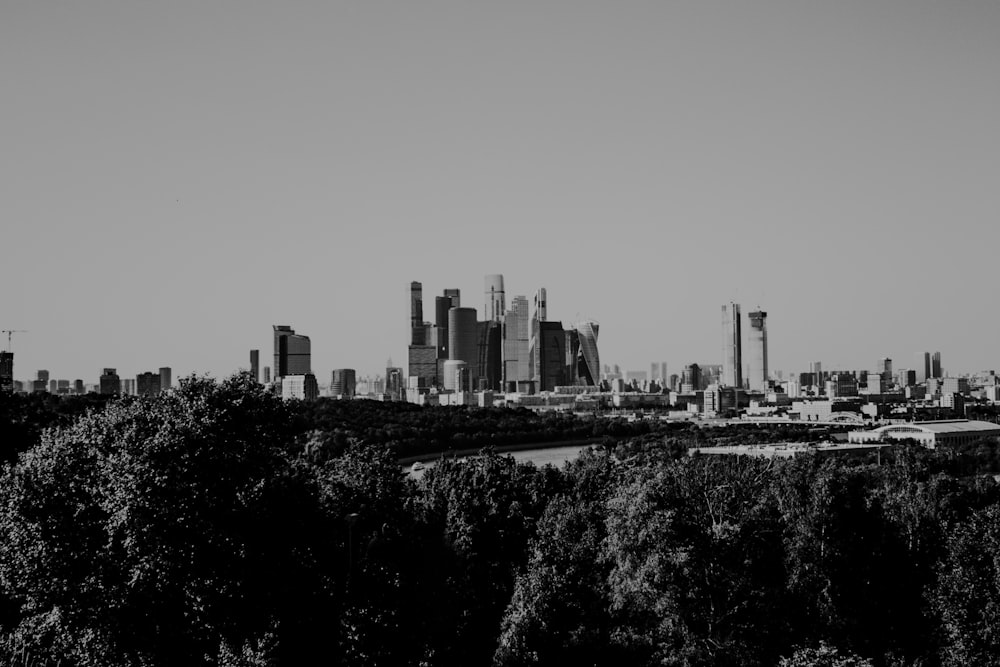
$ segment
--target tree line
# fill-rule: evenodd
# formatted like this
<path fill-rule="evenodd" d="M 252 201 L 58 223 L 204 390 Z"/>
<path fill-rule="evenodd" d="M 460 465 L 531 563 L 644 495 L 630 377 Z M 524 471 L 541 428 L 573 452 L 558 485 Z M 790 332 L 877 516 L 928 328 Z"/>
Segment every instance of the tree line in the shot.
<path fill-rule="evenodd" d="M 368 442 L 366 434 L 398 430 L 367 402 L 333 407 L 346 442 L 317 440 L 335 421 L 303 416 L 303 405 L 281 402 L 242 374 L 220 382 L 190 377 L 177 390 L 154 398 L 112 400 L 54 424 L 4 468 L 0 488 L 0 653 L 11 664 L 27 651 L 42 665 L 545 665 L 549 664 L 922 666 L 994 664 L 1000 642 L 1000 491 L 991 474 L 997 443 L 985 441 L 961 450 L 931 451 L 904 444 L 875 461 L 804 456 L 786 461 L 687 455 L 688 445 L 779 437 L 770 429 L 703 429 L 693 425 L 651 426 L 594 448 L 563 469 L 522 464 L 488 450 L 466 461 L 445 457 L 418 482 L 402 474 L 392 442 Z M 466 432 L 519 416 L 468 410 Z"/>

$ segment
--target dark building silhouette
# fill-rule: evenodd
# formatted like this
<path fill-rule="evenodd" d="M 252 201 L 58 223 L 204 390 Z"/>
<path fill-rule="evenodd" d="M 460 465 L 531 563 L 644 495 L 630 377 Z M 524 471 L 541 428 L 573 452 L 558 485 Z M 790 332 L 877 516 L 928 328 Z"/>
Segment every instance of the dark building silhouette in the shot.
<path fill-rule="evenodd" d="M 941 353 L 937 351 L 933 353 L 931 360 L 931 377 L 936 378 L 942 378 L 941 357 Z"/>
<path fill-rule="evenodd" d="M 160 373 L 148 372 L 137 375 L 136 380 L 136 393 L 140 396 L 152 396 L 160 393 L 161 389 L 161 378 Z"/>
<path fill-rule="evenodd" d="M 474 384 L 474 389 L 500 391 L 502 379 L 502 339 L 501 334 L 502 328 L 499 321 L 492 321 L 477 322 L 477 349 Z"/>
<path fill-rule="evenodd" d="M 538 321 L 533 323 L 535 334 L 532 338 L 532 346 L 529 352 L 533 370 L 532 377 L 536 391 L 551 391 L 557 386 L 566 385 L 566 337 L 561 322 Z"/>
<path fill-rule="evenodd" d="M 0 352 L 0 391 L 10 393 L 14 391 L 13 368 L 13 352 Z"/>
<path fill-rule="evenodd" d="M 274 378 L 276 382 L 279 378 L 291 375 L 303 375 L 311 373 L 311 345 L 310 340 L 307 336 L 299 335 L 288 325 L 274 325 Z"/>
<path fill-rule="evenodd" d="M 259 349 L 252 349 L 250 352 L 250 371 L 255 382 L 260 382 Z"/>
<path fill-rule="evenodd" d="M 105 368 L 99 380 L 100 393 L 104 395 L 119 395 L 121 391 L 121 382 L 115 368 Z"/>
<path fill-rule="evenodd" d="M 346 398 L 351 398 L 355 396 L 356 392 L 356 373 L 355 369 L 335 369 L 332 373 L 331 387 L 330 391 L 331 395 Z"/>

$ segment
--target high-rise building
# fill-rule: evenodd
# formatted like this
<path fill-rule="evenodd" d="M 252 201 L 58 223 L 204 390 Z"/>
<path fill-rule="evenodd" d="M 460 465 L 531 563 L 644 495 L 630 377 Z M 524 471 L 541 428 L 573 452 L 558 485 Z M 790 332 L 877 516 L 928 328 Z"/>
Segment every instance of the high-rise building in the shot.
<path fill-rule="evenodd" d="M 115 368 L 105 368 L 100 378 L 100 393 L 103 395 L 119 395 L 121 391 L 121 382 Z"/>
<path fill-rule="evenodd" d="M 311 373 L 311 345 L 309 337 L 302 335 L 297 335 L 289 325 L 274 325 L 274 379 L 292 375 L 303 375 Z"/>
<path fill-rule="evenodd" d="M 723 363 L 722 385 L 732 387 L 742 388 L 741 320 L 739 304 L 731 303 L 722 306 Z"/>
<path fill-rule="evenodd" d="M 271 384 L 271 369 L 269 366 L 265 366 L 263 370 L 263 384 Z"/>
<path fill-rule="evenodd" d="M 681 393 L 690 393 L 700 389 L 702 382 L 701 374 L 699 365 L 695 363 L 685 366 L 682 372 L 681 383 Z"/>
<path fill-rule="evenodd" d="M 56 379 L 49 379 L 49 393 L 53 394 L 57 394 L 57 389 L 58 387 Z"/>
<path fill-rule="evenodd" d="M 567 384 L 565 369 L 565 334 L 561 322 L 539 321 L 537 335 L 533 338 L 534 346 L 534 380 L 537 391 L 552 391 L 558 386 Z"/>
<path fill-rule="evenodd" d="M 452 306 L 452 300 L 446 296 L 440 296 L 435 298 L 435 321 L 437 356 L 440 359 L 447 359 L 448 355 L 448 312 Z"/>
<path fill-rule="evenodd" d="M 529 364 L 529 333 L 531 324 L 529 317 L 529 304 L 527 298 L 521 294 L 512 298 L 511 307 L 506 313 L 503 322 L 504 380 L 508 388 L 518 382 L 525 382 L 530 380 Z"/>
<path fill-rule="evenodd" d="M 318 383 L 315 377 L 312 373 L 307 373 L 303 374 L 294 374 L 281 377 L 281 395 L 283 399 L 315 400 L 319 395 Z"/>
<path fill-rule="evenodd" d="M 415 281 L 410 284 L 411 327 L 411 345 L 426 345 L 426 331 L 423 325 L 422 284 Z"/>
<path fill-rule="evenodd" d="M 172 369 L 169 367 L 159 367 L 160 383 L 160 391 L 168 391 L 172 386 Z"/>
<path fill-rule="evenodd" d="M 409 345 L 408 350 L 407 376 L 419 378 L 418 382 L 419 386 L 429 387 L 438 384 L 438 352 L 436 347 L 432 345 Z M 404 387 L 406 382 L 401 382 Z"/>
<path fill-rule="evenodd" d="M 13 368 L 13 352 L 4 351 L 0 353 L 0 391 L 10 393 L 14 391 Z"/>
<path fill-rule="evenodd" d="M 542 322 L 547 321 L 547 293 L 546 288 L 539 288 L 534 297 L 534 311 L 533 320 L 537 322 Z"/>
<path fill-rule="evenodd" d="M 599 325 L 596 321 L 586 320 L 572 325 L 579 337 L 579 352 L 577 356 L 575 373 L 578 383 L 587 386 L 598 386 L 600 382 L 599 369 L 601 368 L 597 343 Z"/>
<path fill-rule="evenodd" d="M 477 322 L 477 351 L 475 368 L 470 372 L 470 376 L 474 374 L 473 383 L 476 390 L 486 390 L 499 391 L 502 379 L 502 346 L 501 325 L 499 321 L 487 320 L 489 321 Z"/>
<path fill-rule="evenodd" d="M 941 353 L 937 351 L 933 353 L 931 360 L 931 377 L 936 378 L 942 378 L 941 357 Z"/>
<path fill-rule="evenodd" d="M 443 292 L 444 297 L 451 299 L 451 307 L 456 308 L 461 307 L 460 289 L 456 288 L 445 288 Z"/>
<path fill-rule="evenodd" d="M 83 379 L 76 379 L 74 382 L 74 392 L 77 394 L 85 394 L 85 385 Z"/>
<path fill-rule="evenodd" d="M 41 382 L 46 385 L 48 384 L 50 376 L 49 370 L 38 370 L 36 374 L 36 380 Z"/>
<path fill-rule="evenodd" d="M 493 274 L 485 276 L 485 286 L 484 290 L 485 300 L 484 320 L 489 321 L 500 322 L 504 317 L 506 310 L 503 276 L 500 274 Z"/>
<path fill-rule="evenodd" d="M 932 377 L 931 372 L 931 356 L 929 352 L 923 352 L 923 376 L 918 380 L 922 382 L 925 381 L 929 378 Z"/>
<path fill-rule="evenodd" d="M 477 314 L 475 308 L 460 307 L 449 309 L 449 359 L 465 361 L 470 368 L 475 367 L 478 361 Z"/>
<path fill-rule="evenodd" d="M 768 360 L 767 341 L 766 312 L 758 310 L 749 313 L 750 330 L 749 335 L 748 384 L 750 390 L 766 392 L 769 388 Z"/>
<path fill-rule="evenodd" d="M 391 399 L 396 401 L 404 399 L 406 384 L 402 368 L 394 367 L 390 358 L 387 363 L 385 378 L 385 392 Z M 436 357 L 433 366 L 434 370 L 433 372 L 436 376 Z M 435 378 L 431 377 L 428 383 L 435 382 Z M 419 375 L 417 376 L 423 379 L 425 376 Z"/>
<path fill-rule="evenodd" d="M 353 398 L 356 392 L 357 383 L 355 369 L 334 369 L 332 373 L 330 392 L 332 396 L 344 398 Z"/>
<path fill-rule="evenodd" d="M 161 374 L 152 372 L 147 372 L 137 375 L 135 380 L 136 386 L 136 393 L 140 396 L 152 396 L 160 393 L 161 389 Z"/>
<path fill-rule="evenodd" d="M 259 349 L 250 349 L 250 372 L 255 382 L 260 382 Z"/>
<path fill-rule="evenodd" d="M 882 376 L 884 385 L 887 386 L 891 386 L 893 379 L 892 360 L 889 358 L 882 358 L 877 361 L 876 368 L 876 372 Z"/>

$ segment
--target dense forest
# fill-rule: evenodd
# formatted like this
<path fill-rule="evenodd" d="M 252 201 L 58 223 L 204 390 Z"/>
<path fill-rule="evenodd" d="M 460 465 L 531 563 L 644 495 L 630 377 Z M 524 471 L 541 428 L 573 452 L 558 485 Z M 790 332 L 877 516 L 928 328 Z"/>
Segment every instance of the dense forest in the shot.
<path fill-rule="evenodd" d="M 911 666 L 996 664 L 1000 649 L 1000 508 L 995 441 L 941 452 L 903 444 L 879 459 L 804 456 L 784 461 L 688 455 L 689 446 L 822 437 L 809 430 L 747 427 L 708 429 L 694 425 L 592 420 L 514 410 L 428 409 L 371 402 L 282 403 L 242 374 L 220 382 L 190 377 L 178 390 L 147 399 L 51 401 L 30 397 L 0 398 L 0 430 L 7 462 L 0 485 L 0 665 L 225 665 L 654 665 Z M 404 474 L 397 460 L 407 454 L 513 442 L 558 441 L 584 437 L 603 440 L 563 470 L 518 463 L 489 449 L 467 461 L 446 456 L 417 482 Z"/>

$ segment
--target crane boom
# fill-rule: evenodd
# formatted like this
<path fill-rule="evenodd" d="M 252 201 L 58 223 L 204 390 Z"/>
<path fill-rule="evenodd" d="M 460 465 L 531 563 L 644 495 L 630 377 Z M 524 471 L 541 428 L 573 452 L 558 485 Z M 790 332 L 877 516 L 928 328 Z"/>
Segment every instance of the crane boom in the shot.
<path fill-rule="evenodd" d="M 7 334 L 8 340 L 7 351 L 12 353 L 12 343 L 11 341 L 13 333 L 26 333 L 28 330 L 0 330 L 0 332 Z"/>

